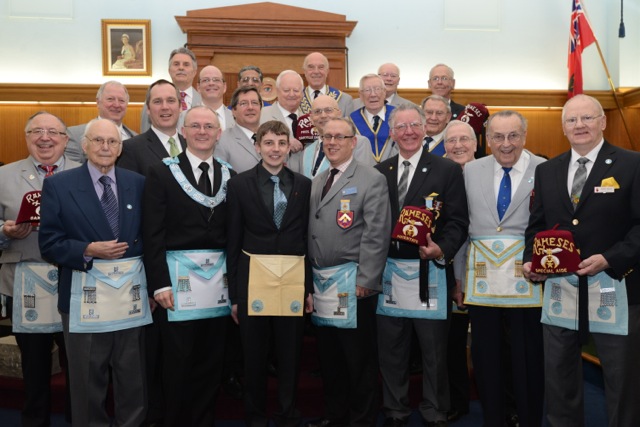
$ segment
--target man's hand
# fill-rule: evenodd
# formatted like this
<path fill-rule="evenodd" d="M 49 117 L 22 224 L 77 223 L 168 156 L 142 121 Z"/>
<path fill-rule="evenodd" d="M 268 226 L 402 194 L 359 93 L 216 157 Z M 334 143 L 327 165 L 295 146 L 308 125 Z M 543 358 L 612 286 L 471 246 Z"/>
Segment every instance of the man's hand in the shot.
<path fill-rule="evenodd" d="M 172 290 L 166 290 L 155 295 L 154 298 L 157 303 L 164 308 L 169 310 L 174 311 L 174 299 L 173 295 Z"/>
<path fill-rule="evenodd" d="M 23 239 L 27 237 L 31 233 L 33 228 L 31 224 L 29 223 L 16 224 L 14 220 L 6 220 L 2 228 L 2 231 L 4 235 L 12 239 Z"/>
<path fill-rule="evenodd" d="M 584 260 L 578 265 L 579 270 L 576 273 L 577 275 L 582 276 L 587 275 L 592 276 L 610 267 L 607 260 L 600 254 L 595 254 Z"/>
<path fill-rule="evenodd" d="M 356 297 L 367 297 L 372 295 L 376 293 L 374 290 L 357 285 L 356 288 Z"/>
<path fill-rule="evenodd" d="M 238 306 L 237 304 L 233 304 L 231 307 L 231 316 L 235 323 L 238 324 L 239 324 L 238 315 Z"/>
<path fill-rule="evenodd" d="M 531 269 L 532 265 L 531 261 L 523 264 L 523 274 L 525 278 L 533 282 L 543 282 L 547 279 L 547 275 L 538 274 L 534 272 L 533 273 Z"/>
<path fill-rule="evenodd" d="M 85 250 L 84 255 L 92 258 L 109 259 L 117 259 L 121 258 L 129 247 L 127 242 L 117 242 L 117 240 L 108 241 L 94 242 L 89 244 Z"/>
<path fill-rule="evenodd" d="M 437 259 L 443 257 L 444 253 L 438 245 L 432 241 L 430 232 L 426 235 L 427 242 L 427 246 L 419 246 L 419 254 L 421 259 Z"/>
<path fill-rule="evenodd" d="M 291 153 L 295 153 L 300 151 L 303 150 L 304 146 L 298 139 L 294 138 L 290 138 L 290 149 Z"/>
<path fill-rule="evenodd" d="M 312 313 L 313 311 L 314 306 L 313 299 L 313 295 L 311 294 L 309 294 L 305 300 L 305 313 Z"/>
<path fill-rule="evenodd" d="M 452 292 L 452 299 L 459 309 L 464 310 L 466 309 L 466 307 L 463 303 L 464 299 L 464 293 L 462 290 L 461 285 L 461 281 L 457 279 L 455 281 L 455 285 Z"/>
<path fill-rule="evenodd" d="M 149 304 L 151 313 L 153 313 L 157 307 L 158 305 L 154 298 L 149 298 Z"/>

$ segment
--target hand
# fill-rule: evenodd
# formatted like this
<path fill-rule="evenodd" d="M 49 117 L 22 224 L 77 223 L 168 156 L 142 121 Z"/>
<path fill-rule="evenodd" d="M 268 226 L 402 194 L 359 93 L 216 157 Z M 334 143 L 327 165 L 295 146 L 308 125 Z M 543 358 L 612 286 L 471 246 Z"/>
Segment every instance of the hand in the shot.
<path fill-rule="evenodd" d="M 237 304 L 233 304 L 231 307 L 231 316 L 235 323 L 238 324 L 239 324 L 238 315 L 238 306 Z"/>
<path fill-rule="evenodd" d="M 455 282 L 456 283 L 453 289 L 452 294 L 452 299 L 459 309 L 463 310 L 467 308 L 466 307 L 463 302 L 464 300 L 464 292 L 462 292 L 461 284 L 460 280 L 456 279 Z"/>
<path fill-rule="evenodd" d="M 306 297 L 305 302 L 305 313 L 312 313 L 313 311 L 314 306 L 313 301 L 313 296 L 314 295 L 310 294 Z"/>
<path fill-rule="evenodd" d="M 166 290 L 155 295 L 154 298 L 157 303 L 164 308 L 169 310 L 174 311 L 174 299 L 172 290 Z"/>
<path fill-rule="evenodd" d="M 121 258 L 129 247 L 127 242 L 117 242 L 117 240 L 108 241 L 94 242 L 89 244 L 85 250 L 84 255 L 92 258 L 109 259 L 116 259 Z"/>
<path fill-rule="evenodd" d="M 578 265 L 579 270 L 575 273 L 581 277 L 587 275 L 592 276 L 610 267 L 607 260 L 600 254 L 595 254 L 584 260 Z"/>
<path fill-rule="evenodd" d="M 27 237 L 31 233 L 33 228 L 31 224 L 27 222 L 28 223 L 17 224 L 12 220 L 8 220 L 4 222 L 2 230 L 3 234 L 8 237 L 12 239 L 23 239 Z"/>
<path fill-rule="evenodd" d="M 290 149 L 291 153 L 295 153 L 301 151 L 304 147 L 304 146 L 298 139 L 294 138 L 290 138 Z"/>
<path fill-rule="evenodd" d="M 434 243 L 431 238 L 431 234 L 429 232 L 426 237 L 427 241 L 427 246 L 419 246 L 419 254 L 421 259 L 436 259 L 440 258 L 444 256 L 444 254 L 438 244 Z"/>
<path fill-rule="evenodd" d="M 157 307 L 158 305 L 154 298 L 149 298 L 149 304 L 151 313 L 153 313 Z"/>
<path fill-rule="evenodd" d="M 523 264 L 523 274 L 525 278 L 535 283 L 536 282 L 543 282 L 547 279 L 547 275 L 538 274 L 534 272 L 533 273 L 531 269 L 532 265 L 531 261 Z"/>
<path fill-rule="evenodd" d="M 367 297 L 372 295 L 377 292 L 374 291 L 374 290 L 357 285 L 356 288 L 356 297 Z"/>

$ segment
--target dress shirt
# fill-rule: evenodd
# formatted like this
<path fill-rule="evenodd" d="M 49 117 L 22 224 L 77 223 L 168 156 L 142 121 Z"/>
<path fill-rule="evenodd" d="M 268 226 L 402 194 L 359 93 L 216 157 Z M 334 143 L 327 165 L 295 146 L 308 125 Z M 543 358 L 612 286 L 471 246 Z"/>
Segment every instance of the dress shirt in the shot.
<path fill-rule="evenodd" d="M 258 169 L 258 189 L 268 209 L 271 216 L 273 217 L 274 211 L 274 183 L 271 179 L 272 174 L 264 168 L 261 161 Z M 291 171 L 283 167 L 276 176 L 280 178 L 279 187 L 289 201 L 293 185 L 293 175 Z"/>
<path fill-rule="evenodd" d="M 171 152 L 169 141 L 169 138 L 173 137 L 176 145 L 180 154 L 182 151 L 182 146 L 180 142 L 179 134 L 177 132 L 172 136 L 164 134 L 163 132 L 156 128 L 152 124 L 151 128 L 153 132 L 154 132 L 161 142 L 167 153 Z"/>
<path fill-rule="evenodd" d="M 347 161 L 340 165 L 336 166 L 330 165 L 328 170 L 334 169 L 332 168 L 338 169 L 338 171 L 334 177 L 332 184 L 332 187 L 336 183 L 349 166 L 352 161 L 353 161 L 353 157 L 352 157 L 347 160 Z M 328 179 L 330 175 L 326 178 Z M 326 184 L 326 179 L 325 182 Z"/>
<path fill-rule="evenodd" d="M 431 151 L 435 145 L 439 143 L 442 139 L 444 135 L 444 129 L 441 133 L 431 136 L 430 136 L 433 140 L 428 144 L 429 146 L 428 147 L 429 151 Z M 429 137 L 429 135 L 426 135 L 426 137 Z"/>
<path fill-rule="evenodd" d="M 512 199 L 522 180 L 530 162 L 530 156 L 526 151 L 522 151 L 520 158 L 513 166 L 509 174 L 511 181 L 511 195 Z M 499 191 L 499 187 L 505 172 L 502 166 L 496 161 L 494 163 L 494 188 L 496 200 L 496 204 Z"/>
<path fill-rule="evenodd" d="M 40 168 L 39 165 L 44 165 L 44 163 L 37 162 L 34 158 L 33 163 L 36 170 L 38 174 L 38 177 L 41 183 L 42 183 L 46 175 L 46 171 Z M 57 166 L 57 167 L 54 172 L 54 174 L 63 170 L 64 168 L 64 161 L 65 157 L 61 156 L 53 165 Z"/>
<path fill-rule="evenodd" d="M 567 188 L 569 196 L 571 197 L 571 193 L 574 177 L 577 170 L 579 166 L 577 160 L 582 157 L 589 159 L 585 166 L 587 170 L 587 179 L 591 171 L 604 142 L 604 138 L 597 146 L 593 148 L 590 152 L 583 156 L 579 155 L 572 147 L 571 152 L 571 158 L 570 160 L 567 178 Z"/>
<path fill-rule="evenodd" d="M 399 183 L 401 177 L 404 171 L 405 166 L 402 164 L 406 160 L 411 163 L 411 167 L 409 173 L 407 183 L 407 189 L 410 185 L 416 170 L 420 159 L 422 155 L 422 148 L 414 154 L 409 158 L 404 158 L 400 153 L 398 156 L 398 172 L 397 183 Z"/>
<path fill-rule="evenodd" d="M 371 113 L 365 108 L 364 112 L 368 122 L 373 129 L 374 118 L 375 115 L 379 116 L 379 117 L 381 121 L 378 130 L 380 129 L 382 125 L 382 121 L 385 121 L 386 111 L 386 106 L 383 106 L 381 110 L 378 113 L 374 114 Z"/>
<path fill-rule="evenodd" d="M 219 109 L 214 110 L 217 116 L 220 126 L 221 130 L 223 131 L 228 128 L 227 127 L 226 118 L 225 114 L 226 106 L 222 104 L 217 108 Z"/>
<path fill-rule="evenodd" d="M 212 189 L 215 188 L 214 182 L 213 163 L 213 156 L 208 157 L 208 158 L 203 160 L 192 154 L 187 148 L 186 155 L 190 163 L 195 179 L 196 183 L 199 181 L 202 171 L 198 166 L 203 162 L 209 164 L 208 174 L 212 187 Z"/>

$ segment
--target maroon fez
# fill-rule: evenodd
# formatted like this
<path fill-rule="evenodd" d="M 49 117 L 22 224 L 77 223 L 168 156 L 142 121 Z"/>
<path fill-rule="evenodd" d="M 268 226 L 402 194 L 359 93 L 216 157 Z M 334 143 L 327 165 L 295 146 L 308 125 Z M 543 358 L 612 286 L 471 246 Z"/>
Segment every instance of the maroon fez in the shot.
<path fill-rule="evenodd" d="M 412 206 L 405 206 L 402 210 L 393 231 L 391 238 L 393 239 L 420 246 L 426 246 L 426 238 L 427 234 L 432 233 L 435 225 L 432 212 L 423 208 Z"/>
<path fill-rule="evenodd" d="M 40 205 L 41 191 L 32 191 L 26 193 L 23 197 L 18 216 L 16 220 L 16 224 L 26 223 L 29 222 L 33 225 L 39 225 L 40 221 Z"/>
<path fill-rule="evenodd" d="M 539 274 L 559 274 L 572 273 L 576 272 L 581 261 L 580 254 L 574 242 L 573 236 L 571 232 L 567 230 L 557 230 L 558 224 L 553 229 L 540 232 L 534 237 L 532 264 L 532 272 Z"/>

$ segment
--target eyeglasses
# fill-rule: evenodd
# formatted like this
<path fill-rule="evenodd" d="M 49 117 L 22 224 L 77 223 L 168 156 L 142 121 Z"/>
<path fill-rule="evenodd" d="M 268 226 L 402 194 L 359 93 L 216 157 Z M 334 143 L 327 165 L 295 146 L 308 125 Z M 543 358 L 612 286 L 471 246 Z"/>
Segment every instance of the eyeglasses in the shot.
<path fill-rule="evenodd" d="M 261 81 L 262 80 L 258 77 L 243 77 L 239 80 L 243 83 L 247 83 L 251 82 L 256 83 L 260 83 Z"/>
<path fill-rule="evenodd" d="M 393 126 L 393 130 L 397 133 L 403 133 L 407 131 L 410 127 L 413 131 L 417 131 L 422 129 L 424 125 L 420 122 L 412 122 L 410 123 L 403 123 Z"/>
<path fill-rule="evenodd" d="M 211 82 L 214 83 L 221 83 L 225 82 L 225 80 L 221 78 L 216 77 L 210 78 L 206 77 L 208 78 L 203 78 L 199 80 L 200 84 L 206 84 Z"/>
<path fill-rule="evenodd" d="M 446 111 L 436 110 L 424 110 L 425 115 L 428 117 L 430 117 L 434 115 L 438 118 L 440 118 L 444 117 L 447 113 Z"/>
<path fill-rule="evenodd" d="M 311 114 L 314 115 L 321 115 L 323 112 L 328 115 L 332 114 L 332 113 L 337 110 L 333 107 L 328 107 L 324 108 L 319 108 L 311 110 Z"/>
<path fill-rule="evenodd" d="M 113 148 L 121 144 L 121 141 L 118 140 L 113 138 L 106 139 L 102 137 L 97 137 L 93 138 L 86 138 L 97 147 L 102 147 L 106 142 L 109 148 Z"/>
<path fill-rule="evenodd" d="M 567 127 L 575 127 L 577 124 L 579 119 L 583 124 L 587 125 L 590 125 L 595 122 L 595 120 L 601 117 L 603 117 L 603 115 L 592 116 L 590 115 L 583 115 L 585 116 L 577 117 L 573 117 L 565 119 L 564 122 Z"/>
<path fill-rule="evenodd" d="M 193 123 L 188 125 L 185 124 L 184 127 L 196 131 L 198 131 L 202 129 L 206 132 L 212 131 L 218 129 L 218 127 L 212 124 L 207 124 L 201 125 L 197 123 Z"/>
<path fill-rule="evenodd" d="M 379 93 L 385 92 L 385 88 L 381 87 L 368 87 L 370 88 L 366 88 L 359 91 L 368 95 L 369 95 L 372 93 L 381 94 Z"/>
<path fill-rule="evenodd" d="M 474 140 L 470 137 L 466 136 L 463 136 L 459 137 L 452 137 L 445 140 L 445 144 L 455 145 L 456 143 L 467 144 Z"/>
<path fill-rule="evenodd" d="M 250 106 L 250 105 L 254 107 L 258 107 L 261 105 L 259 101 L 241 101 L 237 103 L 237 106 L 243 108 Z"/>
<path fill-rule="evenodd" d="M 398 78 L 399 76 L 398 74 L 394 73 L 379 73 L 378 75 L 381 77 L 386 78 L 390 78 L 388 77 L 394 78 Z"/>
<path fill-rule="evenodd" d="M 345 135 L 336 135 L 326 134 L 321 136 L 324 142 L 330 142 L 330 141 L 335 139 L 336 141 L 341 142 L 347 139 L 353 138 L 356 135 L 349 135 L 351 136 Z"/>
<path fill-rule="evenodd" d="M 58 131 L 54 129 L 47 129 L 37 128 L 27 131 L 26 130 L 26 134 L 32 134 L 38 137 L 38 138 L 42 137 L 46 134 L 50 135 L 49 136 L 49 137 L 54 138 L 58 136 L 66 136 L 67 134 L 66 132 Z"/>
<path fill-rule="evenodd" d="M 522 136 L 521 134 L 514 132 L 512 132 L 507 135 L 501 134 L 494 134 L 491 136 L 491 140 L 497 143 L 502 143 L 506 140 L 505 139 L 509 141 L 510 143 L 514 143 L 519 142 Z"/>
<path fill-rule="evenodd" d="M 430 80 L 436 82 L 440 81 L 445 82 L 446 82 L 453 79 L 449 78 L 451 77 L 443 76 L 433 76 L 435 77 L 431 77 Z"/>

